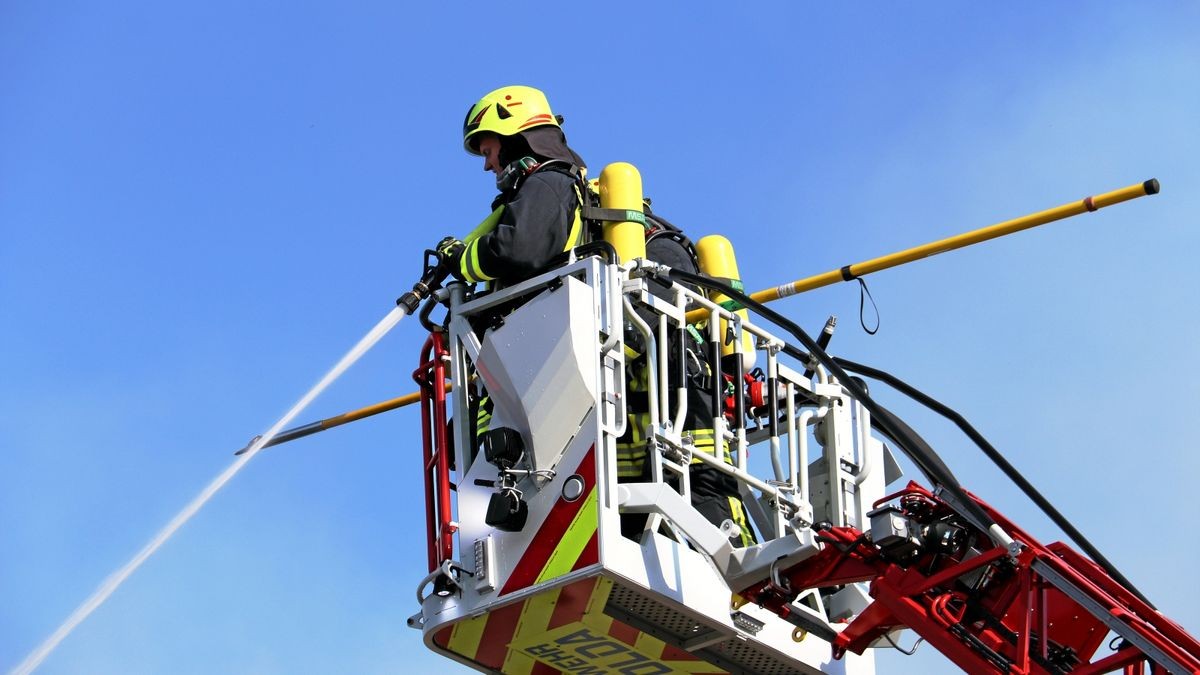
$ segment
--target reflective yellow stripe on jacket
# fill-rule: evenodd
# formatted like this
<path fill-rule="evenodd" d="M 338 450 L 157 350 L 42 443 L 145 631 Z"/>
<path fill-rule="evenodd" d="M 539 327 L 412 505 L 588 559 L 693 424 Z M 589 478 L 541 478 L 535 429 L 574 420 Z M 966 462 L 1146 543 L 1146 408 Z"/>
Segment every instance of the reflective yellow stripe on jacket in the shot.
<path fill-rule="evenodd" d="M 484 234 L 490 233 L 496 228 L 504 209 L 504 204 L 497 208 L 474 229 L 464 240 L 465 248 L 460 260 L 460 272 L 463 279 L 471 283 L 490 280 L 494 278 L 485 274 L 480 267 L 478 248 L 480 240 Z"/>
<path fill-rule="evenodd" d="M 641 478 L 645 470 L 647 458 L 647 452 L 645 432 L 649 425 L 649 413 L 634 413 L 629 415 L 630 442 L 618 441 L 616 454 L 617 462 L 618 480 L 628 480 Z"/>
<path fill-rule="evenodd" d="M 689 432 L 692 436 L 695 447 L 698 452 L 702 452 L 706 454 L 715 456 L 714 449 L 714 439 L 715 435 L 713 429 L 696 429 Z M 732 456 L 728 441 L 722 441 L 724 463 L 733 464 Z M 696 464 L 702 461 L 694 458 L 690 462 Z"/>

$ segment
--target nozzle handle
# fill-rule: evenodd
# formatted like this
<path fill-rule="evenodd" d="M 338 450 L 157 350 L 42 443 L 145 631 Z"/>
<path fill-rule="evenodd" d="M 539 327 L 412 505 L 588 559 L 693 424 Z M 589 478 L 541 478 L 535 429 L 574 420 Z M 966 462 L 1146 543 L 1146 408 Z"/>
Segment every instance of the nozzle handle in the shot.
<path fill-rule="evenodd" d="M 408 315 L 413 315 L 419 305 L 428 295 L 441 286 L 441 284 L 450 273 L 450 268 L 448 262 L 439 252 L 432 249 L 425 249 L 425 256 L 424 273 L 420 280 L 414 284 L 412 290 L 406 293 L 396 300 L 396 304 L 406 307 Z"/>

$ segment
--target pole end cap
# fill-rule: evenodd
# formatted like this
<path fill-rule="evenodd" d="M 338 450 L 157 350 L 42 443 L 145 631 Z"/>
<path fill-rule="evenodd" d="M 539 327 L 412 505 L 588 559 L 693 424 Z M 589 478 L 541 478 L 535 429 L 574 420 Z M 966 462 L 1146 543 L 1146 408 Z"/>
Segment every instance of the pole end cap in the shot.
<path fill-rule="evenodd" d="M 1160 189 L 1160 185 L 1158 179 L 1153 178 L 1143 182 L 1143 187 L 1146 195 L 1153 195 L 1159 193 Z"/>

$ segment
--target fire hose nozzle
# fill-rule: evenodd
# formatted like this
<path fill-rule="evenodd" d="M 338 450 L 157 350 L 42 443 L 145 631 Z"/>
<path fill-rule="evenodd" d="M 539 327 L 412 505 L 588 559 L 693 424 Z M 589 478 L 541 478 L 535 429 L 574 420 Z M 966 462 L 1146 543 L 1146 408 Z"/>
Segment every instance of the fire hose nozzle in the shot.
<path fill-rule="evenodd" d="M 282 431 L 262 445 L 263 449 L 285 443 L 384 412 L 394 410 L 420 401 L 420 392 L 414 392 L 400 397 L 378 403 L 356 410 L 351 411 Z M 257 443 L 262 439 L 262 435 L 256 435 L 245 447 L 235 452 L 235 456 L 247 453 Z M 449 392 L 451 387 L 448 381 L 445 385 L 445 391 Z"/>
<path fill-rule="evenodd" d="M 414 284 L 412 290 L 406 293 L 396 300 L 396 304 L 405 307 L 410 315 L 415 312 L 420 303 L 432 292 L 437 289 L 450 273 L 449 260 L 436 250 L 428 249 L 425 252 L 425 264 L 422 278 Z"/>
<path fill-rule="evenodd" d="M 250 450 L 250 448 L 262 438 L 261 434 L 254 436 L 247 444 L 246 446 L 239 450 L 235 452 L 235 456 L 244 454 Z"/>

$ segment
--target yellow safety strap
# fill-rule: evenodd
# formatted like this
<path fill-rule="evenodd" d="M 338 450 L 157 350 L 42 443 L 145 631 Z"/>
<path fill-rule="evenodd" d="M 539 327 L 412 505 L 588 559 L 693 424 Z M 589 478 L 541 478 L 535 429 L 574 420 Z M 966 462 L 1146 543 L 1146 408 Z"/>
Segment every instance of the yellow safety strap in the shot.
<path fill-rule="evenodd" d="M 577 181 L 573 185 L 577 200 L 577 206 L 575 211 L 571 228 L 568 235 L 564 251 L 567 251 L 582 244 L 583 229 L 581 216 L 583 201 L 583 197 Z"/>

